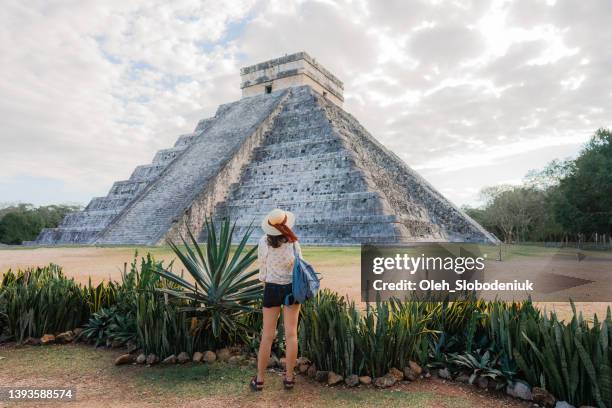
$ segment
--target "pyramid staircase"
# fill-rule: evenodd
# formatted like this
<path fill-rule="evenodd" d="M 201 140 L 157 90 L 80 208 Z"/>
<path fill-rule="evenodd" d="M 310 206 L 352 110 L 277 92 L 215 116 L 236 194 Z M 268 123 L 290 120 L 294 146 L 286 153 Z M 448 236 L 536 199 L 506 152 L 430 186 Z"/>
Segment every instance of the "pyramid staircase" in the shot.
<path fill-rule="evenodd" d="M 115 183 L 106 197 L 94 198 L 83 211 L 69 215 L 58 228 L 43 231 L 36 244 L 158 244 L 185 234 L 188 227 L 203 239 L 202 225 L 207 217 L 219 220 L 228 217 L 236 222 L 237 238 L 255 225 L 251 242 L 256 242 L 262 233 L 258 223 L 272 208 L 280 208 L 294 212 L 297 217 L 296 230 L 301 242 L 309 244 L 340 245 L 348 244 L 429 241 L 497 242 L 495 238 L 445 198 L 400 159 L 374 139 L 352 116 L 307 85 L 303 85 L 243 98 L 238 101 L 220 106 L 214 117 L 200 122 L 193 133 L 181 136 L 172 148 L 159 151 L 151 164 L 137 167 L 129 180 Z"/>

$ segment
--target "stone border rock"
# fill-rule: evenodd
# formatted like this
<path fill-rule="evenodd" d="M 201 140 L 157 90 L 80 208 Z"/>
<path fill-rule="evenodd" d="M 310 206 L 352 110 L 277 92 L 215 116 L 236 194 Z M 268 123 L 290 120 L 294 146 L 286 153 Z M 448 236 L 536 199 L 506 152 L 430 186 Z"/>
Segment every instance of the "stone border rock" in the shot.
<path fill-rule="evenodd" d="M 151 366 L 159 364 L 165 365 L 188 364 L 211 364 L 218 361 L 230 364 L 247 364 L 256 367 L 257 361 L 255 353 L 247 353 L 243 348 L 237 347 L 223 348 L 216 350 L 196 351 L 191 355 L 185 351 L 162 358 L 154 354 L 146 354 L 133 343 L 129 342 L 116 347 L 111 343 L 106 346 L 111 348 L 125 347 L 127 352 L 118 356 L 113 363 L 117 366 L 124 365 L 142 365 Z M 407 365 L 401 369 L 394 367 L 390 368 L 388 373 L 380 377 L 374 378 L 367 376 L 350 375 L 345 378 L 340 374 L 330 371 L 318 370 L 315 364 L 307 358 L 302 356 L 296 360 L 295 372 L 331 387 L 344 385 L 349 388 L 364 386 L 372 386 L 383 389 L 391 387 L 399 383 L 408 383 L 432 377 L 431 371 L 426 367 L 422 367 L 414 361 L 408 361 Z M 576 408 L 565 401 L 559 401 L 548 391 L 539 387 L 532 387 L 524 381 L 517 380 L 505 387 L 505 394 L 513 398 L 525 401 L 532 401 L 539 406 L 549 408 Z M 41 338 L 29 337 L 22 342 L 23 345 L 40 346 L 55 344 L 68 344 L 77 342 L 81 340 L 82 328 L 75 329 L 57 334 L 45 334 Z M 436 376 L 444 381 L 453 381 L 459 383 L 470 384 L 470 378 L 467 374 L 461 373 L 454 378 L 447 366 L 433 371 Z M 278 358 L 273 352 L 268 362 L 268 369 L 285 370 L 285 358 Z M 488 381 L 482 384 L 473 380 L 472 385 L 488 390 L 492 390 Z"/>

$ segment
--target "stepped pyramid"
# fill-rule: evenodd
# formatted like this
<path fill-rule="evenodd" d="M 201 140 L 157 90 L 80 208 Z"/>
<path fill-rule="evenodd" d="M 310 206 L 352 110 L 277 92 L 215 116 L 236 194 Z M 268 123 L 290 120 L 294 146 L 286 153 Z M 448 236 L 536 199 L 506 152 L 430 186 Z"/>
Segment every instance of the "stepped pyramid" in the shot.
<path fill-rule="evenodd" d="M 307 54 L 301 52 L 241 69 L 243 99 L 219 107 L 214 117 L 201 120 L 193 133 L 180 136 L 173 147 L 157 153 L 151 164 L 136 167 L 129 180 L 116 182 L 106 197 L 94 198 L 83 211 L 68 215 L 58 228 L 43 230 L 35 244 L 159 244 L 185 233 L 187 226 L 200 235 L 205 217 L 212 216 L 214 220 L 229 217 L 236 223 L 239 236 L 252 224 L 256 226 L 266 213 L 276 207 L 292 211 L 297 215 L 296 231 L 302 243 L 335 245 L 367 243 L 403 243 L 419 241 L 496 242 L 494 237 L 445 198 L 399 158 L 374 139 L 353 116 L 343 110 L 343 83 Z M 256 228 L 251 240 L 255 243 L 262 232 Z"/>

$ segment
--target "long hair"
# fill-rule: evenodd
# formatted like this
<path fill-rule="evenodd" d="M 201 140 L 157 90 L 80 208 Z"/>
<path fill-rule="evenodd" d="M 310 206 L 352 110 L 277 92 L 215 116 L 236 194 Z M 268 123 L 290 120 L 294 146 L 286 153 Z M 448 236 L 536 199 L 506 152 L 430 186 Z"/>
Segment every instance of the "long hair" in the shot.
<path fill-rule="evenodd" d="M 274 236 L 272 235 L 267 235 L 267 241 L 268 245 L 274 248 L 278 248 L 283 244 L 288 242 L 288 239 L 283 235 Z"/>

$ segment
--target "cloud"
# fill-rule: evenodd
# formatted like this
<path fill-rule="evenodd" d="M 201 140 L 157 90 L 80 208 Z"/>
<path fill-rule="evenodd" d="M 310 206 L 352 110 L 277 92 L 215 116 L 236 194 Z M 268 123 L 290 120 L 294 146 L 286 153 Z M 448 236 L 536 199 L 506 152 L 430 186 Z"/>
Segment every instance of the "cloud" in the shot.
<path fill-rule="evenodd" d="M 0 85 L 0 116 L 2 120 L 1 146 L 2 180 L 7 181 L 27 177 L 44 177 L 62 181 L 85 202 L 92 195 L 104 195 L 114 180 L 127 178 L 135 165 L 149 162 L 156 150 L 170 146 L 179 134 L 191 131 L 202 116 L 212 115 L 218 103 L 240 97 L 234 81 L 238 67 L 235 48 L 230 44 L 216 45 L 226 33 L 230 23 L 245 19 L 250 3 L 237 1 L 223 6 L 218 2 L 181 1 L 169 3 L 165 2 L 59 2 L 35 5 L 16 1 L 5 4 L 0 31 L 0 43 L 2 47 Z M 1 191 L 0 196 L 11 196 L 13 191 Z M 13 197 L 28 201 L 28 196 Z"/>
<path fill-rule="evenodd" d="M 0 116 L 0 201 L 57 202 L 60 190 L 67 201 L 87 202 L 91 196 L 105 195 L 113 181 L 127 178 L 136 165 L 149 162 L 156 150 L 170 146 L 179 134 L 191 131 L 199 119 L 214 114 L 217 105 L 240 98 L 238 70 L 242 66 L 305 49 L 345 82 L 345 109 L 355 115 L 373 134 L 459 204 L 473 201 L 478 189 L 497 180 L 520 179 L 526 169 L 543 166 L 550 157 L 544 151 L 568 157 L 599 127 L 612 125 L 608 113 L 612 108 L 612 51 L 612 30 L 607 20 L 612 12 L 612 3 L 606 0 L 508 1 L 360 1 L 250 0 L 220 2 L 193 0 L 166 1 L 24 2 L 6 1 L 0 19 Z M 452 174 L 464 174 L 461 188 Z"/>
<path fill-rule="evenodd" d="M 452 68 L 461 63 L 463 60 L 476 57 L 484 51 L 484 42 L 479 32 L 475 29 L 468 29 L 466 26 L 458 24 L 451 24 L 447 25 L 439 25 L 429 28 L 425 28 L 416 32 L 411 38 L 409 49 L 410 54 L 419 60 L 424 64 L 429 65 L 441 66 L 447 69 Z"/>

